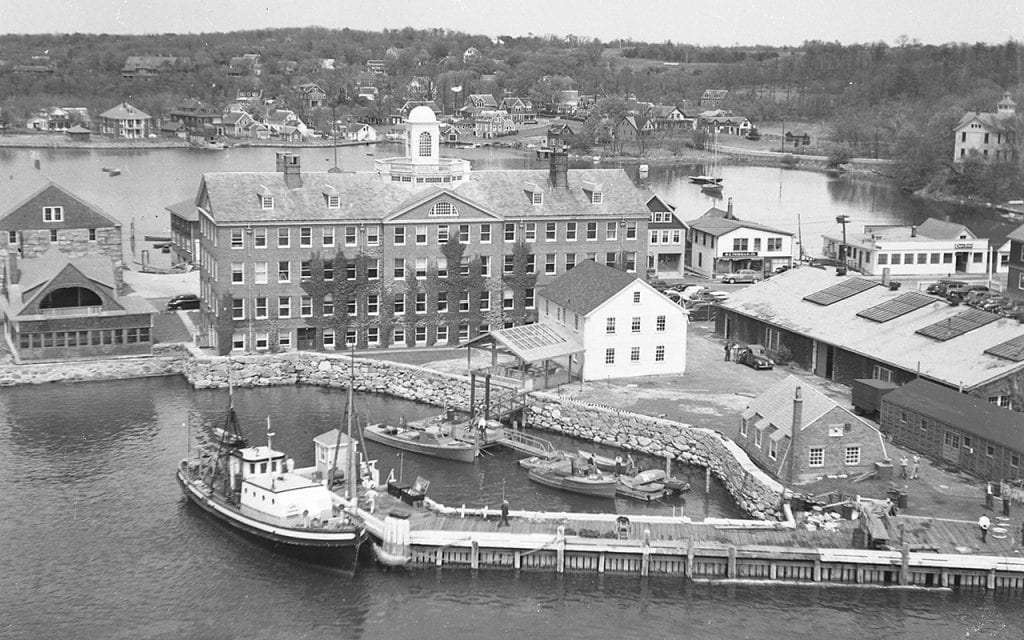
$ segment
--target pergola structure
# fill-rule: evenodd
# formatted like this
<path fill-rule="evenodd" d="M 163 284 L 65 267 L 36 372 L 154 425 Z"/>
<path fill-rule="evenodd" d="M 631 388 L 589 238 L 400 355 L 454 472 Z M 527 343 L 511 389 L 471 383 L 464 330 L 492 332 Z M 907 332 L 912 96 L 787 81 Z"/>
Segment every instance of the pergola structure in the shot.
<path fill-rule="evenodd" d="M 558 326 L 538 323 L 523 325 L 491 331 L 476 337 L 463 345 L 467 348 L 467 368 L 474 374 L 484 374 L 514 382 L 522 389 L 542 389 L 572 381 L 575 372 L 577 379 L 581 379 L 583 368 L 582 356 L 584 349 L 581 343 Z M 472 371 L 472 352 L 473 348 L 489 350 L 491 354 L 491 365 L 476 371 Z M 498 353 L 514 356 L 516 362 L 512 365 L 498 365 Z"/>

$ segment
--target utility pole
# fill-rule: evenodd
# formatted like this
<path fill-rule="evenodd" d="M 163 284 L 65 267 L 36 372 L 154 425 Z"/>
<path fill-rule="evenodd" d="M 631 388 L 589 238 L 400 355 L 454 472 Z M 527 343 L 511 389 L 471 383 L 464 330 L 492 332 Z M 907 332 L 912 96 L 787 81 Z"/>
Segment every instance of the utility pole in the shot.
<path fill-rule="evenodd" d="M 845 215 L 840 215 L 835 218 L 837 223 L 842 224 L 842 242 L 839 248 L 839 260 L 840 264 L 839 268 L 838 275 L 845 275 L 846 271 L 846 225 L 849 221 L 849 216 Z"/>

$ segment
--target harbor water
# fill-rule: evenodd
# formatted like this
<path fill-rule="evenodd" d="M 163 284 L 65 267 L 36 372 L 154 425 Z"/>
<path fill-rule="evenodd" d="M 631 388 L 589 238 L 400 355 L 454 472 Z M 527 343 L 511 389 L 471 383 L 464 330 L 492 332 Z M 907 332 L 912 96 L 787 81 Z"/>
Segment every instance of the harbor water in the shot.
<path fill-rule="evenodd" d="M 443 637 L 457 640 L 496 635 L 521 638 L 775 638 L 1021 638 L 1024 634 L 1022 593 L 694 583 L 678 578 L 462 570 L 387 571 L 368 564 L 353 575 L 334 573 L 274 553 L 226 528 L 186 502 L 173 478 L 177 461 L 185 455 L 187 435 L 200 442 L 224 419 L 227 391 L 193 391 L 181 377 L 101 383 L 15 387 L 0 391 L 0 523 L 0 638 L 389 638 L 398 640 Z M 405 454 L 368 443 L 382 470 L 431 479 L 430 496 L 446 504 L 495 505 L 507 494 L 514 508 L 626 512 L 639 508 L 670 510 L 681 505 L 595 501 L 532 485 L 507 451 L 468 466 Z M 274 442 L 301 466 L 312 462 L 312 436 L 339 425 L 345 410 L 345 392 L 308 386 L 236 390 L 234 401 L 248 438 L 262 444 L 267 415 L 276 434 Z M 436 413 L 437 408 L 360 393 L 354 409 L 362 421 L 411 420 Z M 696 519 L 709 515 L 731 516 L 737 513 L 717 483 L 708 498 L 699 490 L 687 495 L 685 509 Z M 561 447 L 587 446 L 562 439 Z"/>

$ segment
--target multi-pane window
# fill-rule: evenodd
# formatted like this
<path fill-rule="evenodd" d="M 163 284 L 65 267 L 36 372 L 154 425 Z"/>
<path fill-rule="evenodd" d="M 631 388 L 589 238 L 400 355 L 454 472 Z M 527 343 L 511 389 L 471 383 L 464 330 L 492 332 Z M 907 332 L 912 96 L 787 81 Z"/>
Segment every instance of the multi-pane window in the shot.
<path fill-rule="evenodd" d="M 347 262 L 345 265 L 345 279 L 348 281 L 355 281 L 357 274 L 357 265 L 353 262 Z"/>
<path fill-rule="evenodd" d="M 278 318 L 291 318 L 291 298 L 288 296 L 280 296 L 278 300 Z"/>
<path fill-rule="evenodd" d="M 478 307 L 480 311 L 485 311 L 485 312 L 490 310 L 490 292 L 485 290 L 480 292 L 479 297 L 479 305 Z"/>
<path fill-rule="evenodd" d="M 329 209 L 340 209 L 340 196 L 336 194 L 327 194 L 327 205 Z"/>
<path fill-rule="evenodd" d="M 396 346 L 401 346 L 405 344 L 405 331 L 403 327 L 394 327 L 392 334 L 392 344 Z"/>
<path fill-rule="evenodd" d="M 437 274 L 438 278 L 448 278 L 448 261 L 447 257 L 442 256 L 437 259 Z"/>
<path fill-rule="evenodd" d="M 641 332 L 641 318 L 637 316 L 632 317 L 631 326 L 631 332 L 635 334 Z"/>
<path fill-rule="evenodd" d="M 448 242 L 450 237 L 450 230 L 449 225 L 445 224 L 440 224 L 437 229 L 438 243 L 443 244 Z"/>
<path fill-rule="evenodd" d="M 486 255 L 480 256 L 481 274 L 482 277 L 490 277 L 491 271 L 491 257 Z"/>
<path fill-rule="evenodd" d="M 299 247 L 312 247 L 312 227 L 300 227 L 299 232 Z"/>
<path fill-rule="evenodd" d="M 344 242 L 346 246 L 355 246 L 357 243 L 357 228 L 353 225 L 348 225 L 344 227 Z M 333 245 L 333 228 L 331 228 L 331 245 Z M 329 246 L 326 241 L 326 229 L 325 232 L 325 246 Z"/>
<path fill-rule="evenodd" d="M 606 240 L 612 241 L 617 239 L 617 235 L 618 225 L 616 221 L 606 222 Z"/>
<path fill-rule="evenodd" d="M 278 332 L 278 346 L 280 350 L 285 351 L 290 350 L 291 346 L 291 329 L 280 329 Z"/>
<path fill-rule="evenodd" d="M 503 263 L 503 274 L 512 274 L 514 271 L 514 255 L 505 255 Z"/>
<path fill-rule="evenodd" d="M 334 349 L 336 345 L 336 335 L 334 329 L 324 329 L 322 334 L 323 346 L 327 349 Z"/>
<path fill-rule="evenodd" d="M 768 448 L 768 457 L 773 460 L 777 459 L 777 441 L 769 437 Z"/>
<path fill-rule="evenodd" d="M 439 344 L 448 342 L 448 329 L 447 325 L 440 325 L 436 327 L 436 335 L 435 342 Z"/>
<path fill-rule="evenodd" d="M 393 300 L 393 315 L 400 315 L 405 313 L 405 298 L 404 294 L 396 294 Z"/>
<path fill-rule="evenodd" d="M 577 240 L 577 222 L 566 222 L 566 241 L 573 241 Z"/>
<path fill-rule="evenodd" d="M 258 350 L 264 350 L 268 349 L 269 343 L 269 333 L 265 331 L 260 331 L 255 333 L 255 348 Z"/>
<path fill-rule="evenodd" d="M 515 223 L 505 223 L 504 228 L 504 240 L 507 242 L 514 242 L 516 238 L 516 227 Z"/>
<path fill-rule="evenodd" d="M 394 279 L 399 280 L 405 278 L 405 262 L 404 258 L 394 258 L 394 262 L 393 275 Z"/>
<path fill-rule="evenodd" d="M 370 246 L 375 246 L 379 245 L 380 241 L 380 231 L 378 226 L 374 225 L 369 225 L 366 229 L 366 244 Z"/>
<path fill-rule="evenodd" d="M 575 266 L 576 262 L 576 253 L 567 253 L 565 256 L 565 267 L 566 271 L 570 270 Z"/>
<path fill-rule="evenodd" d="M 528 254 L 526 257 L 526 271 L 528 274 L 532 274 L 536 273 L 536 256 L 533 254 Z"/>
<path fill-rule="evenodd" d="M 556 260 L 557 254 L 551 253 L 545 254 L 545 264 L 544 271 L 546 275 L 551 275 L 556 273 Z"/>
<path fill-rule="evenodd" d="M 325 259 L 323 262 L 323 277 L 324 281 L 333 281 L 334 277 L 334 263 L 333 259 Z"/>
<path fill-rule="evenodd" d="M 480 242 L 485 244 L 491 242 L 491 225 L 486 223 L 480 225 Z"/>
<path fill-rule="evenodd" d="M 526 222 L 524 232 L 526 242 L 535 242 L 537 238 L 537 226 L 535 222 Z"/>
<path fill-rule="evenodd" d="M 305 260 L 300 262 L 300 280 L 307 280 L 311 278 L 312 274 L 312 268 L 311 261 Z"/>
<path fill-rule="evenodd" d="M 458 328 L 458 339 L 461 343 L 469 339 L 469 326 L 465 324 L 460 324 Z"/>
<path fill-rule="evenodd" d="M 436 309 L 438 313 L 444 313 L 448 311 L 448 303 L 447 292 L 441 291 L 437 293 Z"/>
<path fill-rule="evenodd" d="M 631 352 L 630 361 L 633 363 L 638 363 L 640 360 L 640 347 L 638 346 L 631 347 Z"/>
<path fill-rule="evenodd" d="M 264 210 L 270 210 L 274 208 L 274 200 L 273 196 L 269 195 L 261 195 L 260 200 L 261 208 Z"/>
<path fill-rule="evenodd" d="M 637 238 L 637 224 L 634 220 L 633 222 L 626 222 L 626 233 L 625 238 L 628 240 L 632 240 Z"/>
<path fill-rule="evenodd" d="M 427 297 L 425 292 L 417 292 L 415 295 L 415 312 L 418 314 L 422 314 L 426 313 Z"/>
<path fill-rule="evenodd" d="M 405 226 L 395 226 L 393 232 L 393 244 L 397 246 L 405 245 L 406 238 L 405 233 Z"/>
<path fill-rule="evenodd" d="M 240 284 L 244 283 L 244 263 L 231 263 L 231 282 L 236 284 Z"/>
<path fill-rule="evenodd" d="M 748 251 L 748 238 L 733 238 L 733 251 Z"/>
<path fill-rule="evenodd" d="M 655 362 L 663 362 L 665 359 L 665 345 L 657 345 L 655 348 Z"/>
<path fill-rule="evenodd" d="M 422 132 L 419 137 L 418 142 L 418 157 L 430 157 L 432 154 L 432 135 L 428 132 Z"/>
<path fill-rule="evenodd" d="M 346 314 L 350 316 L 355 316 L 358 312 L 357 301 L 353 296 L 346 301 Z"/>
<path fill-rule="evenodd" d="M 545 241 L 556 241 L 557 237 L 557 226 L 555 222 L 548 222 L 545 226 Z"/>
<path fill-rule="evenodd" d="M 366 267 L 367 279 L 371 280 L 375 280 L 379 278 L 379 258 L 371 258 L 366 260 Z"/>
<path fill-rule="evenodd" d="M 417 344 L 425 344 L 427 337 L 427 330 L 426 326 L 416 326 L 414 329 L 414 339 Z"/>
<path fill-rule="evenodd" d="M 614 335 L 616 332 L 616 317 L 607 317 L 606 320 L 606 335 Z"/>
<path fill-rule="evenodd" d="M 527 309 L 533 309 L 535 306 L 535 290 L 532 288 L 524 288 L 524 307 Z"/>
<path fill-rule="evenodd" d="M 255 284 L 268 284 L 268 263 L 264 261 L 262 262 L 255 262 L 253 266 L 254 268 L 254 277 L 253 279 Z"/>
<path fill-rule="evenodd" d="M 617 263 L 617 254 L 614 252 L 607 252 L 605 262 L 606 266 L 614 268 Z"/>
<path fill-rule="evenodd" d="M 664 332 L 666 329 L 666 315 L 658 315 L 656 318 L 656 332 Z"/>
<path fill-rule="evenodd" d="M 770 252 L 773 251 L 780 251 L 782 248 L 782 237 L 771 237 L 767 238 L 766 245 L 766 250 Z"/>
<path fill-rule="evenodd" d="M 241 298 L 232 298 L 232 319 L 237 320 L 245 319 L 245 300 Z"/>
<path fill-rule="evenodd" d="M 58 230 L 54 229 L 51 229 L 49 233 L 51 243 L 56 243 L 58 240 Z"/>
<path fill-rule="evenodd" d="M 304 295 L 300 297 L 300 317 L 308 317 L 312 316 L 312 296 Z"/>
<path fill-rule="evenodd" d="M 334 315 L 334 299 L 332 294 L 325 294 L 323 301 L 323 317 L 329 317 Z"/>
<path fill-rule="evenodd" d="M 636 272 L 636 252 L 623 252 L 623 266 L 627 272 Z"/>
<path fill-rule="evenodd" d="M 288 248 L 290 245 L 290 229 L 286 227 L 279 227 L 278 230 L 278 240 L 277 244 L 279 248 Z"/>
<path fill-rule="evenodd" d="M 371 327 L 366 329 L 367 343 L 369 345 L 377 345 L 379 342 L 379 328 L 375 327 Z"/>
<path fill-rule="evenodd" d="M 373 293 L 367 295 L 366 310 L 368 315 L 378 315 L 379 311 L 379 294 Z"/>
<path fill-rule="evenodd" d="M 232 335 L 232 350 L 245 350 L 246 338 L 245 333 L 241 332 L 237 332 Z"/>
<path fill-rule="evenodd" d="M 849 446 L 845 448 L 844 455 L 844 464 L 849 465 L 858 465 L 861 461 L 861 446 Z"/>
<path fill-rule="evenodd" d="M 808 465 L 811 467 L 820 467 L 824 466 L 824 447 L 811 447 L 809 450 Z"/>
<path fill-rule="evenodd" d="M 428 227 L 425 225 L 416 225 L 414 228 L 414 236 L 415 244 L 419 245 L 423 245 L 427 244 L 428 231 Z"/>
<path fill-rule="evenodd" d="M 469 293 L 465 291 L 459 293 L 459 311 L 469 311 Z"/>
<path fill-rule="evenodd" d="M 587 222 L 586 225 L 586 238 L 588 241 L 597 239 L 598 231 L 598 222 Z"/>
<path fill-rule="evenodd" d="M 267 248 L 267 229 L 263 228 L 255 228 L 253 234 L 253 243 L 255 248 Z"/>
<path fill-rule="evenodd" d="M 232 249 L 240 249 L 244 248 L 244 233 L 242 229 L 234 228 L 230 230 L 230 245 Z"/>
<path fill-rule="evenodd" d="M 264 319 L 268 317 L 268 299 L 265 297 L 256 297 L 254 307 L 254 317 L 258 319 Z"/>
<path fill-rule="evenodd" d="M 467 224 L 461 224 L 458 228 L 458 241 L 463 244 L 468 244 L 470 240 L 470 226 Z"/>
<path fill-rule="evenodd" d="M 44 206 L 42 209 L 44 222 L 62 222 L 64 218 L 63 215 L 63 206 Z"/>
<path fill-rule="evenodd" d="M 428 259 L 425 257 L 419 257 L 415 259 L 415 277 L 418 279 L 425 279 L 427 274 L 428 263 Z"/>
<path fill-rule="evenodd" d="M 605 365 L 611 365 L 615 363 L 615 348 L 606 348 L 605 353 Z"/>

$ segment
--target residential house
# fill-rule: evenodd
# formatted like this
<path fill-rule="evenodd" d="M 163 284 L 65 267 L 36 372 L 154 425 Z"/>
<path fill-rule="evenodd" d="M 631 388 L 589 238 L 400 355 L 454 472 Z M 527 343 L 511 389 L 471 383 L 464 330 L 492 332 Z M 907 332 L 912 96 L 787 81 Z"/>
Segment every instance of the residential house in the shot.
<path fill-rule="evenodd" d="M 491 111 L 498 110 L 498 104 L 493 95 L 489 94 L 470 94 L 467 97 L 463 107 L 458 111 L 462 116 L 467 118 L 471 118 L 482 111 Z"/>
<path fill-rule="evenodd" d="M 691 116 L 687 116 L 682 109 L 674 105 L 654 105 L 650 113 L 650 117 L 653 122 L 654 128 L 658 130 L 683 130 L 692 129 L 695 122 L 695 118 Z"/>
<path fill-rule="evenodd" d="M 144 56 L 128 56 L 121 70 L 121 77 L 127 79 L 146 79 L 153 78 L 182 66 L 178 57 L 173 56 L 142 55 Z"/>
<path fill-rule="evenodd" d="M 304 83 L 296 86 L 295 91 L 303 107 L 307 109 L 313 109 L 322 108 L 327 105 L 326 98 L 326 92 L 315 83 Z"/>
<path fill-rule="evenodd" d="M 445 123 L 441 125 L 440 131 L 441 141 L 442 144 L 455 145 L 460 144 L 461 134 L 458 128 L 454 125 Z"/>
<path fill-rule="evenodd" d="M 845 261 L 849 267 L 867 275 L 882 275 L 886 270 L 893 277 L 933 277 L 959 275 L 983 275 L 989 272 L 990 261 L 989 240 L 977 237 L 966 225 L 930 218 L 920 225 L 866 225 L 863 233 L 848 233 L 845 237 Z M 844 242 L 843 235 L 823 234 L 823 256 L 838 259 Z"/>
<path fill-rule="evenodd" d="M 143 297 L 120 293 L 119 267 L 108 256 L 93 254 L 71 257 L 51 245 L 46 251 L 31 258 L 21 258 L 15 252 L 8 255 L 5 284 L 0 300 L 0 314 L 3 320 L 3 338 L 16 363 L 149 354 L 153 343 L 152 317 L 155 310 Z"/>
<path fill-rule="evenodd" d="M 970 156 L 976 155 L 986 159 L 1005 161 L 1016 159 L 1015 142 L 1017 136 L 1015 110 L 1016 104 L 1008 90 L 997 104 L 996 113 L 976 111 L 965 114 L 954 128 L 954 161 L 959 162 Z"/>
<path fill-rule="evenodd" d="M 736 442 L 759 466 L 783 482 L 798 485 L 816 481 L 825 477 L 845 476 L 852 477 L 876 470 L 874 463 L 888 460 L 888 454 L 882 434 L 878 429 L 797 377 L 790 375 L 771 386 L 751 401 L 741 415 Z"/>
<path fill-rule="evenodd" d="M 405 157 L 376 159 L 372 172 L 302 171 L 299 155 L 279 153 L 277 172 L 205 173 L 197 193 L 199 228 L 197 258 L 202 299 L 222 301 L 202 313 L 201 330 L 222 353 L 282 349 L 332 349 L 352 341 L 365 348 L 459 344 L 492 328 L 527 323 L 536 317 L 536 289 L 589 257 L 631 273 L 644 264 L 649 212 L 640 193 L 622 169 L 569 169 L 566 153 L 553 154 L 549 169 L 473 171 L 467 160 L 439 156 L 440 123 L 427 107 L 417 107 L 407 120 Z M 329 282 L 349 284 L 333 291 Z"/>
<path fill-rule="evenodd" d="M 159 127 L 159 136 L 166 138 L 175 138 L 186 139 L 188 136 L 188 132 L 182 122 L 169 120 L 161 120 Z"/>
<path fill-rule="evenodd" d="M 471 46 L 464 51 L 462 58 L 463 63 L 466 65 L 470 64 L 481 59 L 482 55 L 480 51 L 475 47 Z"/>
<path fill-rule="evenodd" d="M 256 121 L 250 114 L 244 111 L 229 111 L 222 116 L 222 126 L 224 135 L 234 138 L 249 137 L 250 135 L 249 129 Z"/>
<path fill-rule="evenodd" d="M 649 137 L 654 130 L 654 125 L 652 121 L 642 116 L 637 116 L 627 115 L 617 122 L 614 131 L 614 137 L 621 150 L 628 144 L 636 144 L 638 151 L 642 150 L 641 138 Z"/>
<path fill-rule="evenodd" d="M 230 58 L 227 73 L 229 77 L 258 76 L 261 74 L 262 67 L 260 54 L 250 53 Z"/>
<path fill-rule="evenodd" d="M 169 111 L 169 120 L 181 122 L 190 135 L 206 137 L 210 134 L 224 136 L 223 113 L 219 110 L 195 98 L 190 98 L 179 104 Z"/>
<path fill-rule="evenodd" d="M 545 148 L 552 149 L 559 145 L 563 148 L 569 148 L 568 140 L 575 134 L 568 123 L 560 122 L 550 125 L 546 133 Z"/>
<path fill-rule="evenodd" d="M 68 138 L 74 141 L 82 141 L 80 142 L 88 141 L 91 137 L 91 130 L 81 125 L 76 124 L 66 131 Z"/>
<path fill-rule="evenodd" d="M 308 133 L 308 129 L 299 117 L 292 110 L 276 109 L 268 114 L 266 124 L 272 137 L 281 137 L 283 133 L 292 136 L 296 130 L 299 131 L 299 140 Z"/>
<path fill-rule="evenodd" d="M 372 102 L 377 101 L 379 94 L 378 88 L 374 86 L 360 86 L 357 91 L 357 97 Z"/>
<path fill-rule="evenodd" d="M 727 90 L 715 89 L 707 89 L 702 94 L 699 100 L 698 105 L 701 110 L 716 110 L 721 108 L 722 104 L 729 92 Z"/>
<path fill-rule="evenodd" d="M 495 110 L 486 109 L 478 111 L 473 120 L 473 124 L 474 134 L 480 138 L 487 139 L 510 135 L 512 135 L 518 132 L 518 127 L 506 111 L 502 110 L 494 109 Z"/>
<path fill-rule="evenodd" d="M 530 124 L 535 124 L 537 121 L 537 113 L 533 106 L 532 101 L 523 98 L 507 96 L 502 99 L 499 108 L 507 112 L 517 125 Z"/>
<path fill-rule="evenodd" d="M 719 304 L 715 330 L 727 338 L 746 343 L 760 343 L 772 353 L 821 377 L 851 386 L 855 379 L 867 378 L 902 384 L 919 377 L 985 399 L 992 399 L 1016 409 L 1024 408 L 1020 390 L 1024 387 L 1023 326 L 1016 320 L 973 308 L 949 305 L 945 299 L 916 291 L 903 291 L 886 286 L 887 282 L 855 277 L 838 277 L 834 269 L 799 267 L 732 294 Z"/>
<path fill-rule="evenodd" d="M 373 75 L 386 75 L 386 62 L 383 60 L 376 59 L 372 60 L 367 60 L 366 66 L 369 73 Z"/>
<path fill-rule="evenodd" d="M 579 90 L 562 90 L 556 92 L 552 98 L 552 103 L 551 110 L 555 115 L 562 116 L 574 116 L 581 105 Z"/>
<path fill-rule="evenodd" d="M 263 89 L 252 88 L 254 89 L 238 89 L 236 92 L 235 102 L 240 103 L 241 105 L 253 108 L 257 107 L 263 104 Z"/>
<path fill-rule="evenodd" d="M 146 138 L 150 134 L 151 116 L 127 103 L 123 102 L 118 105 L 100 114 L 100 130 L 103 135 L 121 138 L 136 139 Z"/>
<path fill-rule="evenodd" d="M 736 115 L 732 111 L 713 110 L 701 112 L 697 117 L 695 128 L 706 132 L 737 136 L 745 136 L 753 127 L 750 121 L 745 117 Z"/>
<path fill-rule="evenodd" d="M 674 207 L 657 195 L 652 195 L 647 201 L 647 207 L 650 211 L 647 274 L 654 277 L 674 279 L 686 277 L 685 267 L 687 263 L 689 228 L 686 222 L 679 218 Z"/>
<path fill-rule="evenodd" d="M 705 277 L 712 278 L 741 269 L 752 269 L 760 273 L 769 273 L 777 267 L 791 265 L 793 260 L 793 233 L 757 223 L 741 220 L 734 216 L 732 198 L 728 198 L 727 211 L 713 207 L 698 219 L 688 221 L 690 253 L 688 267 L 696 273 Z"/>
<path fill-rule="evenodd" d="M 351 141 L 360 142 L 373 142 L 378 140 L 378 133 L 376 129 L 370 125 L 365 123 L 353 123 L 347 127 L 346 138 Z"/>
<path fill-rule="evenodd" d="M 982 479 L 996 481 L 1020 478 L 1024 453 L 1024 415 L 998 405 L 999 398 L 981 399 L 919 377 L 888 393 L 881 399 L 880 428 L 894 443 Z"/>
<path fill-rule="evenodd" d="M 803 130 L 787 130 L 784 135 L 785 143 L 794 147 L 802 146 L 806 146 L 810 144 L 811 140 L 810 134 Z"/>
<path fill-rule="evenodd" d="M 633 273 L 628 273 L 587 259 L 541 288 L 538 293 L 538 324 L 556 327 L 582 347 L 582 375 L 584 380 L 595 380 L 656 375 L 678 375 L 686 372 L 686 337 L 688 325 L 686 312 Z"/>

